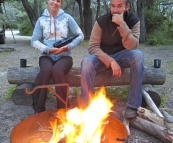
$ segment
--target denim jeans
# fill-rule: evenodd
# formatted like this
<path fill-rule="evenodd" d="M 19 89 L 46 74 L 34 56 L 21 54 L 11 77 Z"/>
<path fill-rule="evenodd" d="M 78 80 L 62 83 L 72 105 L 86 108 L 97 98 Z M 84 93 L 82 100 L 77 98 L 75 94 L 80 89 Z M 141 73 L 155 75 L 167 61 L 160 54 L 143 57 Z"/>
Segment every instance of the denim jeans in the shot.
<path fill-rule="evenodd" d="M 144 57 L 142 52 L 138 50 L 123 50 L 119 52 L 111 55 L 108 56 L 110 56 L 115 59 L 115 60 L 119 65 L 122 68 L 130 68 L 130 85 L 127 102 L 127 106 L 134 108 L 137 108 L 141 106 L 142 100 L 142 81 L 144 69 Z M 81 98 L 82 104 L 87 105 L 89 101 L 89 96 L 93 94 L 94 82 L 95 76 L 97 72 L 100 72 L 106 69 L 107 67 L 101 62 L 97 56 L 93 55 L 89 55 L 83 59 L 81 67 Z"/>

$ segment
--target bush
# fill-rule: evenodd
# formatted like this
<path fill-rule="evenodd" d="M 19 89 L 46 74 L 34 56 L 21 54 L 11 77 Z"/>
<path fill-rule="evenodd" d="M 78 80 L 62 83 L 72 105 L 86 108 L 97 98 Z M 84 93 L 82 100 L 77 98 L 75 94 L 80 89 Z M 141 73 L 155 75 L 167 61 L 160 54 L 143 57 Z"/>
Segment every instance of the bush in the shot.
<path fill-rule="evenodd" d="M 148 44 L 152 45 L 154 45 L 152 46 L 157 45 L 158 41 L 157 43 L 157 38 L 155 36 L 151 35 L 149 36 L 148 36 L 147 40 Z"/>
<path fill-rule="evenodd" d="M 29 20 L 25 20 L 27 21 L 23 21 L 20 25 L 19 27 L 20 35 L 28 36 L 32 36 L 33 30 L 31 23 Z"/>
<path fill-rule="evenodd" d="M 18 25 L 17 22 L 5 22 L 5 29 L 18 29 Z"/>

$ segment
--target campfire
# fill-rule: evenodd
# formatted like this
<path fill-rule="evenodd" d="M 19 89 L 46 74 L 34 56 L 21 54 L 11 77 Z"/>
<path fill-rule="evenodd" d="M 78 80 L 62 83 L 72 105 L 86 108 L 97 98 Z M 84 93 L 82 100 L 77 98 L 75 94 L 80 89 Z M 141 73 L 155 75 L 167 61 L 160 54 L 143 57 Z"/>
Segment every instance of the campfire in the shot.
<path fill-rule="evenodd" d="M 51 110 L 40 113 L 27 118 L 15 126 L 11 134 L 11 139 L 12 143 L 108 143 L 125 142 L 127 135 L 127 131 L 124 125 L 117 119 L 110 115 L 110 112 L 112 112 L 111 108 L 113 105 L 111 101 L 106 97 L 106 92 L 103 86 L 101 89 L 96 92 L 95 96 L 90 100 L 90 104 L 85 108 L 79 108 L 55 110 Z"/>

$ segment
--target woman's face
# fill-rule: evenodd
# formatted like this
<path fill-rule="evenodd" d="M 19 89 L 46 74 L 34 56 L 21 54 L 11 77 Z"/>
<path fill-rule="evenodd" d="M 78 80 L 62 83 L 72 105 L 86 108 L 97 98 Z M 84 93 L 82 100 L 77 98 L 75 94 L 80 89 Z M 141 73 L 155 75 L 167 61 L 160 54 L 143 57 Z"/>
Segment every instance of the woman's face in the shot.
<path fill-rule="evenodd" d="M 48 6 L 48 10 L 49 8 L 50 13 L 53 12 L 57 12 L 59 9 L 61 5 L 61 0 L 47 0 Z"/>

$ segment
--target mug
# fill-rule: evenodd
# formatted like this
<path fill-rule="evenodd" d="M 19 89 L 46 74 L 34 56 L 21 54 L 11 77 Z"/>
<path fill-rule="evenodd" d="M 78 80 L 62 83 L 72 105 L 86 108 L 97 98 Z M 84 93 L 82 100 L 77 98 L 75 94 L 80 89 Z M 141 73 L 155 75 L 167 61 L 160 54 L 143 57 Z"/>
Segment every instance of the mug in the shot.
<path fill-rule="evenodd" d="M 161 59 L 154 59 L 154 67 L 156 68 L 160 68 L 161 66 Z"/>
<path fill-rule="evenodd" d="M 25 59 L 20 59 L 20 67 L 26 67 L 27 63 L 27 60 Z"/>

